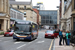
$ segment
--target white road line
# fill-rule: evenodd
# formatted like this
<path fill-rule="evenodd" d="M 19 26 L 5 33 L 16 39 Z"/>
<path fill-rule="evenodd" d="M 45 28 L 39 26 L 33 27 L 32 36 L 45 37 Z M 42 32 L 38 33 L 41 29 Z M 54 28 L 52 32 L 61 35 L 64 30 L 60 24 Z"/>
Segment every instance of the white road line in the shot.
<path fill-rule="evenodd" d="M 23 44 L 25 45 L 22 45 L 16 48 L 19 49 L 27 44 Z M 30 44 L 38 40 L 37 38 L 36 40 L 28 43 L 29 44 Z"/>
<path fill-rule="evenodd" d="M 16 48 L 19 49 L 27 44 L 23 44 L 25 45 L 22 45 Z"/>
<path fill-rule="evenodd" d="M 26 43 L 24 42 L 19 41 L 21 42 L 15 42 L 14 44 L 22 43 Z"/>
<path fill-rule="evenodd" d="M 43 41 L 39 41 L 36 43 L 41 43 L 46 42 L 44 40 Z"/>
<path fill-rule="evenodd" d="M 16 42 L 13 44 L 17 44 L 22 42 Z"/>
<path fill-rule="evenodd" d="M 33 43 L 31 42 L 27 43 L 29 44 Z"/>

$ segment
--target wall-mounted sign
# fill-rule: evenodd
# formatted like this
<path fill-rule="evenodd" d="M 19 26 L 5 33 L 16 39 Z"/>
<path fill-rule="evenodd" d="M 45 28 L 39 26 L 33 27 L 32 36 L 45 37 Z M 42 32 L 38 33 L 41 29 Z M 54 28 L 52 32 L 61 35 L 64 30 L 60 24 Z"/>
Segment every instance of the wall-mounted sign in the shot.
<path fill-rule="evenodd" d="M 5 16 L 7 14 L 0 13 L 0 16 Z"/>

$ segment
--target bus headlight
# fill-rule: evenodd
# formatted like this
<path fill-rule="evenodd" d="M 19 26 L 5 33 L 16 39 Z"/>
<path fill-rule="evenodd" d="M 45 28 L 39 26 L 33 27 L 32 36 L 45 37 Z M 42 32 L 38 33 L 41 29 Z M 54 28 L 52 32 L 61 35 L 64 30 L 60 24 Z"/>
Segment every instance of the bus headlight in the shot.
<path fill-rule="evenodd" d="M 16 36 L 21 36 L 15 33 L 13 34 Z"/>

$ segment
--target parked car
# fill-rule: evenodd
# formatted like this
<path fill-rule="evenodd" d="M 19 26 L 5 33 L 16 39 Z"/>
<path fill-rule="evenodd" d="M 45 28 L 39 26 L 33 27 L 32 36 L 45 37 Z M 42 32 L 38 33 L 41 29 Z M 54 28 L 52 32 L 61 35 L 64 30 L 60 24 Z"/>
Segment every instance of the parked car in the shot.
<path fill-rule="evenodd" d="M 59 33 L 59 31 L 54 31 L 54 37 L 58 37 Z"/>
<path fill-rule="evenodd" d="M 4 36 L 12 36 L 14 32 L 10 31 L 8 31 L 4 33 Z"/>
<path fill-rule="evenodd" d="M 45 38 L 54 38 L 54 31 L 50 30 L 47 30 L 45 33 Z"/>

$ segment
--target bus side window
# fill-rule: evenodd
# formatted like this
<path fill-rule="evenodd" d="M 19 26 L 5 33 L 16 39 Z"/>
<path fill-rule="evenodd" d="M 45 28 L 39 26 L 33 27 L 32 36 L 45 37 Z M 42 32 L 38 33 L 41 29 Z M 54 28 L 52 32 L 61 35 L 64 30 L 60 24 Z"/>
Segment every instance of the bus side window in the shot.
<path fill-rule="evenodd" d="M 31 32 L 32 31 L 32 27 L 31 26 L 29 31 Z"/>

